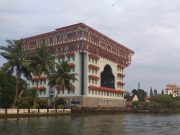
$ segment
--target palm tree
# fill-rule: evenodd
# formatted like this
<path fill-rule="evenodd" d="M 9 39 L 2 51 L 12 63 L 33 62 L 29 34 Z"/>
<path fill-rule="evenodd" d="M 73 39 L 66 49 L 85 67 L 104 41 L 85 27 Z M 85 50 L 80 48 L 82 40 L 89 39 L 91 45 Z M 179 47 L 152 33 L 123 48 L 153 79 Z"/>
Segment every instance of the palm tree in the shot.
<path fill-rule="evenodd" d="M 43 45 L 41 45 L 41 47 L 36 49 L 34 53 L 30 56 L 31 62 L 30 66 L 33 71 L 33 75 L 35 75 L 37 77 L 41 77 L 41 75 L 44 75 L 49 76 L 52 71 L 54 70 L 55 64 L 55 58 L 49 54 L 47 46 Z M 37 102 L 38 91 L 39 81 L 37 81 L 36 86 L 37 89 L 34 100 L 34 105 L 32 106 L 36 106 Z"/>
<path fill-rule="evenodd" d="M 20 80 L 22 74 L 27 78 L 25 79 L 30 79 L 31 77 L 30 71 L 28 67 L 29 62 L 30 62 L 25 55 L 25 54 L 22 47 L 22 42 L 21 40 L 15 41 L 17 40 L 7 40 L 8 45 L 6 46 L 0 46 L 0 50 L 2 50 L 2 52 L 0 54 L 3 57 L 7 60 L 7 62 L 3 64 L 2 70 L 6 71 L 7 73 L 12 74 L 15 72 L 16 78 L 16 89 L 15 93 L 14 100 L 12 107 L 14 108 L 16 105 L 17 100 L 19 92 L 19 88 Z"/>
<path fill-rule="evenodd" d="M 67 62 L 64 62 L 64 61 L 59 65 L 57 65 L 56 70 L 55 72 L 51 74 L 51 76 L 49 78 L 49 83 L 48 83 L 51 88 L 54 87 L 57 91 L 57 93 L 54 99 L 54 109 L 55 107 L 57 98 L 60 91 L 60 90 L 64 91 L 65 89 L 69 91 L 75 90 L 74 89 L 74 87 L 71 81 L 73 81 L 77 80 L 75 76 L 76 76 L 76 73 L 70 73 L 70 67 Z"/>

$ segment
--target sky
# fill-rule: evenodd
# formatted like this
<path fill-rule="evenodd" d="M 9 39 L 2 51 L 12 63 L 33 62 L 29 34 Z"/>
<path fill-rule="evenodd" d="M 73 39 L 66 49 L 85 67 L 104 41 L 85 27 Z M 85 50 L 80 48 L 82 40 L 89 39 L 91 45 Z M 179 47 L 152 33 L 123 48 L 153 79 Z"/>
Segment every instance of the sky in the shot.
<path fill-rule="evenodd" d="M 139 81 L 141 88 L 149 92 L 150 88 L 156 89 L 160 92 L 169 83 L 174 83 L 180 86 L 180 7 L 180 0 L 7 0 L 0 0 L 0 45 L 6 45 L 6 40 L 18 39 L 51 31 L 57 28 L 81 22 L 86 24 L 133 50 L 135 53 L 132 58 L 132 64 L 124 70 L 126 75 L 125 80 L 125 89 L 130 91 L 138 86 Z M 0 55 L 0 67 L 5 61 Z"/>

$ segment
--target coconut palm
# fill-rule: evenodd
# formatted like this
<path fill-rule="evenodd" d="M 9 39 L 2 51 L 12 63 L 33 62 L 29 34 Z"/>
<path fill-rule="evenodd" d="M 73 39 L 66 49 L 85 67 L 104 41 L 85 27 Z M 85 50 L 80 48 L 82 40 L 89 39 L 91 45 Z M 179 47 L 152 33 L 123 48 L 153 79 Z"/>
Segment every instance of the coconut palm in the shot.
<path fill-rule="evenodd" d="M 11 74 L 15 73 L 16 77 L 16 89 L 15 93 L 14 100 L 12 107 L 14 108 L 16 105 L 17 100 L 19 92 L 20 92 L 19 88 L 20 80 L 22 74 L 27 78 L 25 79 L 29 79 L 31 78 L 30 69 L 29 70 L 28 65 L 30 62 L 25 55 L 25 54 L 22 47 L 22 42 L 21 40 L 15 41 L 17 40 L 7 40 L 8 45 L 6 46 L 0 46 L 1 53 L 0 53 L 7 61 L 7 62 L 3 64 L 2 70 L 6 71 L 7 73 Z"/>
<path fill-rule="evenodd" d="M 31 58 L 31 62 L 30 66 L 32 70 L 33 68 L 33 75 L 40 78 L 42 75 L 49 76 L 52 71 L 54 70 L 55 64 L 55 58 L 49 54 L 47 46 L 43 45 L 41 45 L 41 47 L 36 49 L 34 53 L 32 55 L 31 53 L 30 60 Z M 35 95 L 36 95 L 34 99 L 34 106 L 38 105 L 37 104 L 37 100 L 38 92 L 39 80 L 38 82 L 37 80 L 36 85 L 37 90 Z"/>
<path fill-rule="evenodd" d="M 71 81 L 73 81 L 77 80 L 75 76 L 76 76 L 76 73 L 70 73 L 70 67 L 67 62 L 63 62 L 59 65 L 57 65 L 56 69 L 57 70 L 53 72 L 49 78 L 49 83 L 48 83 L 51 88 L 54 87 L 57 91 L 57 93 L 54 99 L 54 107 L 55 109 L 56 101 L 58 97 L 59 92 L 62 90 L 62 91 L 67 90 L 70 92 L 70 91 L 74 90 L 74 87 Z"/>

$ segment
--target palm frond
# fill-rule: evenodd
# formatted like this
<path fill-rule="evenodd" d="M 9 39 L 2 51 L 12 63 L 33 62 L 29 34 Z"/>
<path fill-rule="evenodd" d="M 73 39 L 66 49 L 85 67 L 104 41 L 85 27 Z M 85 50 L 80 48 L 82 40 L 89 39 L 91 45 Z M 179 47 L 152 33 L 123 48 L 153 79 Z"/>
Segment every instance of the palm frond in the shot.
<path fill-rule="evenodd" d="M 57 64 L 56 66 L 56 70 L 53 72 L 49 78 L 49 83 L 50 87 L 54 87 L 59 90 L 60 87 L 62 91 L 63 90 L 65 89 L 69 91 L 74 90 L 74 86 L 71 81 L 77 80 L 76 77 L 77 74 L 73 73 L 70 73 L 70 67 L 67 62 L 62 62 L 61 64 Z"/>

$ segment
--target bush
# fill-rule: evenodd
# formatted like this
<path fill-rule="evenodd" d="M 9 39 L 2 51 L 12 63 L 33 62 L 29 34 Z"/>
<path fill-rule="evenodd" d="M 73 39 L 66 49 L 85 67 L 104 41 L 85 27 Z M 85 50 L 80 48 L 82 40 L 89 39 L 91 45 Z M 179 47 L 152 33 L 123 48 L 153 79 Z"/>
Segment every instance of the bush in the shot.
<path fill-rule="evenodd" d="M 138 107 L 140 103 L 139 101 L 134 101 L 132 104 L 133 108 L 138 108 Z"/>
<path fill-rule="evenodd" d="M 17 101 L 17 107 L 20 108 L 31 108 L 33 104 L 33 100 L 27 97 L 21 97 L 23 98 L 19 98 Z"/>
<path fill-rule="evenodd" d="M 57 108 L 60 109 L 64 109 L 64 105 L 58 105 Z"/>
<path fill-rule="evenodd" d="M 176 99 L 174 103 L 174 105 L 176 108 L 180 108 L 180 100 L 178 99 Z"/>
<path fill-rule="evenodd" d="M 48 107 L 48 103 L 47 99 L 40 99 L 40 98 L 37 100 L 38 108 L 47 108 Z"/>
<path fill-rule="evenodd" d="M 38 106 L 40 105 L 36 104 L 31 107 L 34 109 L 38 109 L 40 107 Z"/>
<path fill-rule="evenodd" d="M 162 108 L 176 108 L 180 107 L 180 101 L 178 100 L 177 100 L 170 95 L 159 95 L 155 96 L 151 98 L 151 102 L 155 104 L 156 103 L 157 104 Z"/>
<path fill-rule="evenodd" d="M 60 107 L 58 106 L 63 106 L 63 108 L 66 104 L 66 101 L 62 98 L 58 98 L 56 101 L 55 107 L 58 108 Z"/>
<path fill-rule="evenodd" d="M 149 109 L 150 103 L 148 102 L 144 102 L 143 107 L 144 111 L 145 110 Z"/>

